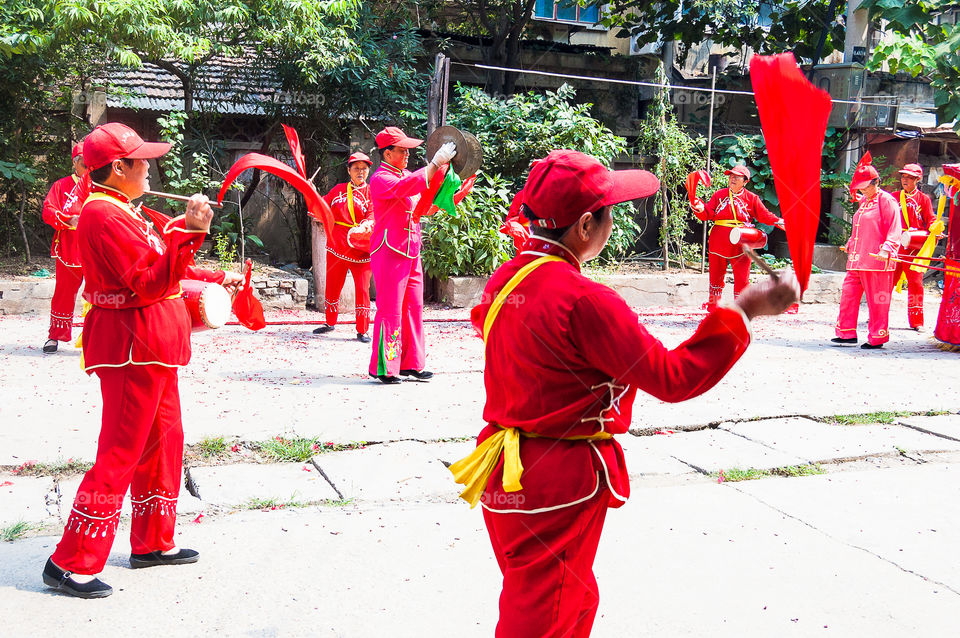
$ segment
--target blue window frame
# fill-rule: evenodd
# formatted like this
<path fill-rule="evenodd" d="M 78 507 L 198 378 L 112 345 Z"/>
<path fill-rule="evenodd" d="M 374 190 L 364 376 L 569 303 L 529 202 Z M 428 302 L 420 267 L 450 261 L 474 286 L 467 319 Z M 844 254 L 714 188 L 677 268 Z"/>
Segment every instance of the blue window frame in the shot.
<path fill-rule="evenodd" d="M 536 0 L 533 14 L 535 18 L 568 22 L 577 22 L 591 25 L 597 23 L 600 17 L 599 6 L 580 7 L 575 0 L 562 0 L 555 2 L 548 0 Z"/>

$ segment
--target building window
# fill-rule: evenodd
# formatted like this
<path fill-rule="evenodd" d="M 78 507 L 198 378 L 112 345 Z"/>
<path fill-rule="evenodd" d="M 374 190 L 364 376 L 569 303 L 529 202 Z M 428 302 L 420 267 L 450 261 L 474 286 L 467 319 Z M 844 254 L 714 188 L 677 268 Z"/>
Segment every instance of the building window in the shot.
<path fill-rule="evenodd" d="M 534 18 L 546 20 L 552 20 L 588 24 L 592 25 L 597 23 L 600 18 L 599 5 L 584 7 L 578 5 L 575 0 L 562 0 L 555 2 L 548 0 L 536 0 L 534 11 Z"/>

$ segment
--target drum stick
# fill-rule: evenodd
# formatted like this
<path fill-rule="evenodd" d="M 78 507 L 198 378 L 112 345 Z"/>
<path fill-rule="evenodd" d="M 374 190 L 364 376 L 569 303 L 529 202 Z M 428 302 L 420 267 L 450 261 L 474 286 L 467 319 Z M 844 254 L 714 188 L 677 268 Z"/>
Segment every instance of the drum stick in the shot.
<path fill-rule="evenodd" d="M 960 269 L 948 265 L 947 267 L 940 267 L 929 265 L 925 265 L 924 268 L 944 272 L 950 274 L 960 274 Z M 909 265 L 913 265 L 912 261 L 905 260 L 890 256 L 889 261 L 902 263 Z M 885 259 L 876 254 L 870 254 L 870 256 L 879 259 Z M 943 258 L 930 258 L 934 260 L 943 260 Z M 917 257 L 911 257 L 912 260 Z"/>
<path fill-rule="evenodd" d="M 148 190 L 143 192 L 146 195 L 150 195 L 163 198 L 171 199 L 179 201 L 187 202 L 191 199 L 189 197 L 180 195 Z M 213 201 L 209 201 L 209 205 L 214 208 L 222 208 L 222 204 L 217 203 Z"/>
<path fill-rule="evenodd" d="M 755 251 L 751 248 L 746 246 L 742 247 L 744 253 L 763 271 L 776 281 L 780 280 L 777 274 L 769 265 L 766 261 L 759 257 Z"/>

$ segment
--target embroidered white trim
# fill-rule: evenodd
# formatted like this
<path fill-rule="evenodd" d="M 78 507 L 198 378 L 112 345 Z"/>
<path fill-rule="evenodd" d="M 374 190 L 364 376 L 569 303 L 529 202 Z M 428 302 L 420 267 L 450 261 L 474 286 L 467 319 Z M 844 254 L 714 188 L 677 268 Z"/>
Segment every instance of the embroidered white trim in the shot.
<path fill-rule="evenodd" d="M 148 502 L 154 499 L 161 499 L 172 502 L 175 502 L 179 499 L 175 497 L 167 497 L 159 495 L 154 495 L 144 499 L 136 499 L 132 497 L 130 500 L 131 504 L 143 504 Z"/>
<path fill-rule="evenodd" d="M 535 235 L 533 236 L 536 240 L 557 246 L 561 248 L 580 266 L 582 265 L 578 258 L 563 244 L 546 238 Z M 525 251 L 527 250 L 521 252 L 521 254 L 529 254 L 541 256 L 546 256 L 546 254 L 538 251 Z"/>
<path fill-rule="evenodd" d="M 113 514 L 109 516 L 105 517 L 99 517 L 84 513 L 78 510 L 74 507 L 71 511 L 73 513 L 83 517 L 95 520 L 99 520 L 103 521 L 110 520 L 120 515 L 120 511 L 119 509 Z"/>
<path fill-rule="evenodd" d="M 622 502 L 625 502 L 629 499 L 618 493 L 613 487 L 610 481 L 608 468 L 603 457 L 597 448 L 593 441 L 589 441 L 590 445 L 600 461 L 603 467 L 606 483 L 608 488 L 615 498 Z"/>
<path fill-rule="evenodd" d="M 602 409 L 599 415 L 595 417 L 584 417 L 580 422 L 598 421 L 601 427 L 600 432 L 605 432 L 605 422 L 616 420 L 612 417 L 606 417 L 606 415 L 611 409 L 620 415 L 619 404 L 620 401 L 630 388 L 629 384 L 623 385 L 617 384 L 613 380 L 595 385 L 590 388 L 591 391 L 607 386 L 610 393 L 609 398 L 610 404 Z M 620 393 L 616 395 L 616 391 L 622 389 Z"/>
<path fill-rule="evenodd" d="M 513 513 L 524 514 L 535 514 L 559 510 L 577 505 L 587 501 L 596 496 L 600 488 L 599 473 L 596 473 L 596 479 L 595 488 L 589 495 L 577 500 L 559 505 L 529 510 L 509 509 L 496 509 L 488 507 L 481 499 L 480 503 L 483 508 L 491 512 L 501 514 L 509 514 Z"/>

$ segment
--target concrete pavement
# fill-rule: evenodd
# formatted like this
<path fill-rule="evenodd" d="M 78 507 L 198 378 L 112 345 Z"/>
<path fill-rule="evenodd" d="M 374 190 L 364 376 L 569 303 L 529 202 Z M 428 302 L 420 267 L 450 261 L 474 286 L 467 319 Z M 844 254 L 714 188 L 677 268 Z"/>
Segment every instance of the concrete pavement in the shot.
<path fill-rule="evenodd" d="M 75 352 L 40 357 L 45 322 L 31 317 L 0 317 L 0 466 L 0 528 L 22 519 L 41 528 L 18 541 L 0 544 L 0 613 L 6 634 L 97 628 L 107 635 L 156 634 L 160 619 L 181 634 L 215 631 L 236 636 L 421 636 L 450 630 L 464 636 L 492 635 L 500 577 L 478 512 L 462 502 L 445 466 L 469 451 L 480 421 L 483 398 L 481 346 L 466 323 L 428 323 L 429 367 L 439 373 L 433 382 L 381 386 L 364 375 L 369 348 L 349 339 L 351 325 L 326 337 L 313 337 L 307 327 L 270 327 L 257 335 L 232 328 L 196 335 L 193 362 L 180 375 L 187 443 L 221 435 L 241 447 L 279 435 L 310 437 L 338 444 L 365 441 L 367 445 L 294 463 L 258 464 L 228 453 L 219 466 L 195 460 L 180 505 L 180 543 L 203 551 L 200 564 L 131 571 L 124 524 L 103 577 L 118 591 L 105 601 L 81 601 L 45 592 L 38 576 L 78 485 L 79 476 L 22 477 L 10 471 L 26 461 L 93 460 L 99 417 L 99 387 L 80 373 Z M 893 341 L 880 352 L 829 346 L 836 307 L 806 304 L 799 315 L 754 322 L 754 344 L 719 387 L 690 402 L 671 406 L 641 395 L 635 407 L 634 434 L 621 436 L 633 485 L 631 502 L 609 513 L 596 567 L 602 600 L 594 636 L 952 635 L 960 602 L 960 515 L 952 505 L 960 495 L 960 355 L 938 351 L 926 335 L 905 330 L 905 307 L 896 299 L 892 313 Z M 687 309 L 644 309 L 644 325 L 671 346 L 689 336 L 700 313 Z M 819 463 L 822 475 L 718 483 L 719 470 L 773 470 Z M 948 413 L 932 416 L 900 415 L 888 423 L 837 425 L 828 415 L 883 411 Z M 449 320 L 465 313 L 433 310 L 430 316 Z"/>

